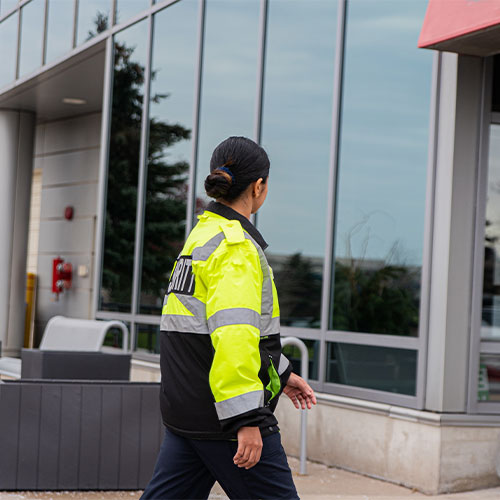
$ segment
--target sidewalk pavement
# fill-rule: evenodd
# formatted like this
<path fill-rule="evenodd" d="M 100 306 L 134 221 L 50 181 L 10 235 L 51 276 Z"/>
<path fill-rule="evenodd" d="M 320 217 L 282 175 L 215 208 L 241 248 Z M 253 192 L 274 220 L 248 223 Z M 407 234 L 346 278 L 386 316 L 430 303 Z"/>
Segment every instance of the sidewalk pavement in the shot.
<path fill-rule="evenodd" d="M 324 465 L 308 462 L 306 476 L 299 476 L 299 459 L 289 457 L 289 463 L 292 469 L 296 486 L 301 500 L 406 500 L 415 499 L 478 500 L 500 500 L 500 487 L 469 492 L 445 495 L 429 496 L 407 488 L 340 469 L 328 467 Z M 77 492 L 57 491 L 59 492 L 0 492 L 0 500 L 29 500 L 33 499 L 54 500 L 127 500 L 134 500 L 139 499 L 141 491 L 107 491 L 91 492 L 87 491 Z M 226 500 L 227 498 L 220 486 L 216 484 L 210 496 L 210 500 Z"/>

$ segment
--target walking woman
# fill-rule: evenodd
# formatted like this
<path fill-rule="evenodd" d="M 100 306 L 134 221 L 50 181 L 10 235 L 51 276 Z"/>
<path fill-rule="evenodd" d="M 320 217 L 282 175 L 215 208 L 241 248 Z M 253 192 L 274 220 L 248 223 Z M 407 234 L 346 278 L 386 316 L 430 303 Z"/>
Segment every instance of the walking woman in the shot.
<path fill-rule="evenodd" d="M 270 163 L 266 152 L 254 142 L 244 137 L 230 137 L 217 146 L 213 153 L 205 186 L 208 196 L 214 198 L 189 236 L 171 274 L 161 318 L 161 409 L 166 431 L 152 478 L 143 495 L 142 499 L 207 499 L 216 479 L 231 499 L 298 499 L 280 437 L 278 423 L 273 413 L 282 390 L 298 408 L 311 408 L 316 402 L 313 390 L 302 378 L 292 372 L 290 363 L 281 352 L 278 298 L 271 271 L 263 251 L 268 245 L 250 221 L 250 216 L 258 211 L 267 196 Z"/>

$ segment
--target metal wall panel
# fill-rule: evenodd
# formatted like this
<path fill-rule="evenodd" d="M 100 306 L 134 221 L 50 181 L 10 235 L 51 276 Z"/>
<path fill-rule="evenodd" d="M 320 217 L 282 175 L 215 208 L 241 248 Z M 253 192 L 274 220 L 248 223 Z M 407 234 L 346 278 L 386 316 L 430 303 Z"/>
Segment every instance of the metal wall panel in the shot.
<path fill-rule="evenodd" d="M 100 489 L 118 489 L 118 484 L 120 449 L 120 430 L 121 420 L 120 416 L 121 408 L 121 391 L 120 387 L 106 386 L 102 390 L 102 407 L 100 445 L 100 463 L 98 484 Z"/>
<path fill-rule="evenodd" d="M 5 384 L 0 384 L 0 440 L 2 452 L 0 452 L 0 488 L 8 490 L 16 488 L 17 474 L 18 452 L 19 426 L 20 420 L 20 395 L 21 391 L 19 386 L 12 386 Z"/>
<path fill-rule="evenodd" d="M 141 399 L 141 387 L 131 387 L 126 391 L 122 391 L 121 421 L 120 432 L 120 439 L 119 476 L 118 480 L 120 489 L 135 489 L 138 487 L 139 471 L 139 453 L 140 445 L 141 421 L 140 407 Z"/>
<path fill-rule="evenodd" d="M 60 184 L 84 182 L 97 182 L 98 178 L 100 149 L 97 147 L 94 148 L 54 155 L 46 155 L 42 157 L 37 157 L 36 160 L 41 162 L 43 172 L 42 185 L 45 187 L 56 184 Z"/>
<path fill-rule="evenodd" d="M 40 415 L 41 393 L 41 386 L 37 385 L 27 385 L 21 388 L 20 415 L 20 421 L 18 447 L 18 454 L 17 487 L 24 489 L 36 489 L 37 485 L 38 455 L 40 431 L 39 433 Z"/>
<path fill-rule="evenodd" d="M 40 424 L 39 435 L 40 444 L 39 447 L 38 459 L 37 488 L 40 489 L 52 490 L 57 488 L 58 478 L 59 444 L 58 434 L 61 424 L 61 387 L 56 385 L 41 386 Z"/>
<path fill-rule="evenodd" d="M 81 413 L 81 399 L 82 387 L 78 384 L 64 384 L 62 388 L 61 424 L 59 432 L 60 437 L 59 462 L 59 473 L 58 488 L 67 489 L 75 489 L 78 482 L 80 433 Z"/>
<path fill-rule="evenodd" d="M 102 397 L 102 387 L 84 386 L 82 390 L 81 427 L 80 451 L 79 460 L 79 482 L 78 487 L 83 490 L 91 488 L 98 484 L 100 460 L 100 446 L 99 441 L 101 433 Z"/>

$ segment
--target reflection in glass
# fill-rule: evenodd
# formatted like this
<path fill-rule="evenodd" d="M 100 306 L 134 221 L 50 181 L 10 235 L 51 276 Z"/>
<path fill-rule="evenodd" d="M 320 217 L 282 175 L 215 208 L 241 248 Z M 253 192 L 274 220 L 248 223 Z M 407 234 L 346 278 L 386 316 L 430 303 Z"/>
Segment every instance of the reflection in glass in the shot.
<path fill-rule="evenodd" d="M 500 112 L 500 55 L 495 55 L 493 58 L 494 62 L 493 67 L 493 78 L 492 99 L 492 111 L 496 112 Z"/>
<path fill-rule="evenodd" d="M 269 195 L 257 218 L 258 226 L 270 245 L 267 255 L 274 272 L 279 297 L 282 325 L 319 328 L 320 319 L 327 204 L 327 183 L 329 166 L 333 80 L 337 15 L 337 2 L 312 1 L 294 2 L 272 0 L 269 4 L 268 33 L 266 56 L 262 134 L 262 145 L 268 152 L 271 162 Z"/>
<path fill-rule="evenodd" d="M 87 0 L 78 2 L 78 16 L 77 39 L 77 46 L 89 40 L 105 30 L 110 26 L 111 18 L 111 10 L 112 0 Z"/>
<path fill-rule="evenodd" d="M 143 21 L 115 36 L 114 43 L 115 50 L 114 61 L 113 94 L 109 152 L 108 175 L 103 266 L 100 310 L 130 311 L 132 289 L 138 177 L 142 112 L 147 45 L 147 21 Z"/>
<path fill-rule="evenodd" d="M 416 350 L 401 349 L 385 347 L 360 345 L 341 343 L 329 343 L 327 345 L 327 374 L 326 381 L 334 383 L 403 394 L 416 395 L 416 375 L 418 354 Z"/>
<path fill-rule="evenodd" d="M 116 24 L 126 21 L 135 15 L 142 11 L 146 9 L 150 6 L 150 0 L 117 0 L 116 7 Z"/>
<path fill-rule="evenodd" d="M 477 397 L 478 401 L 487 401 L 500 402 L 500 354 L 480 354 L 480 363 L 478 385 L 478 392 Z"/>
<path fill-rule="evenodd" d="M 138 352 L 158 354 L 160 353 L 160 329 L 159 325 L 141 324 L 136 324 L 136 344 L 133 351 Z"/>
<path fill-rule="evenodd" d="M 123 349 L 123 333 L 121 329 L 116 327 L 107 330 L 105 338 L 102 345 L 106 347 L 102 351 L 106 351 L 107 346 L 108 347 L 116 349 Z M 125 323 L 130 333 L 130 323 L 126 322 Z M 129 336 L 129 343 L 130 341 L 130 334 Z M 128 349 L 131 346 L 127 346 Z"/>
<path fill-rule="evenodd" d="M 3 21 L 0 25 L 0 47 L 2 47 L 2 62 L 0 68 L 0 87 L 1 87 L 15 80 L 17 49 L 17 40 L 18 18 L 18 14 L 13 14 Z"/>
<path fill-rule="evenodd" d="M 490 124 L 487 194 L 484 254 L 483 294 L 482 307 L 482 315 L 481 338 L 489 340 L 500 340 L 500 125 Z"/>
<path fill-rule="evenodd" d="M 209 172 L 209 165 L 212 152 L 220 142 L 230 136 L 240 136 L 253 137 L 256 92 L 260 0 L 248 0 L 244 2 L 236 2 L 232 0 L 212 0 L 206 4 L 205 39 L 199 137 L 199 144 L 197 164 L 196 199 L 196 213 L 202 212 L 208 201 L 204 188 L 204 181 Z"/>
<path fill-rule="evenodd" d="M 305 344 L 308 350 L 309 358 L 308 369 L 309 373 L 308 375 L 310 380 L 318 380 L 319 358 L 320 342 L 319 340 L 301 339 Z M 293 372 L 301 376 L 302 376 L 301 369 L 301 353 L 299 349 L 292 345 L 288 345 L 283 348 L 283 353 L 292 364 Z"/>
<path fill-rule="evenodd" d="M 74 3 L 66 0 L 49 0 L 48 5 L 48 24 L 47 35 L 46 62 L 52 61 L 63 55 L 71 50 L 73 45 L 74 9 Z"/>
<path fill-rule="evenodd" d="M 26 75 L 41 66 L 42 62 L 42 50 L 44 23 L 43 24 L 45 5 L 44 0 L 33 0 L 21 9 L 21 30 L 19 70 L 19 77 Z"/>
<path fill-rule="evenodd" d="M 18 4 L 18 0 L 0 0 L 0 14 L 3 15 L 15 8 Z"/>
<path fill-rule="evenodd" d="M 166 285 L 175 260 L 183 245 L 185 230 L 189 165 L 191 154 L 191 135 L 193 114 L 196 53 L 197 49 L 197 22 L 198 2 L 180 2 L 154 15 L 154 30 L 151 89 L 147 187 L 143 247 L 140 314 L 160 314 Z"/>
<path fill-rule="evenodd" d="M 416 43 L 427 4 L 426 0 L 408 2 L 351 0 L 347 12 L 345 58 L 335 237 L 334 304 L 330 327 L 337 330 L 417 336 L 422 258 L 432 54 L 418 49 Z"/>

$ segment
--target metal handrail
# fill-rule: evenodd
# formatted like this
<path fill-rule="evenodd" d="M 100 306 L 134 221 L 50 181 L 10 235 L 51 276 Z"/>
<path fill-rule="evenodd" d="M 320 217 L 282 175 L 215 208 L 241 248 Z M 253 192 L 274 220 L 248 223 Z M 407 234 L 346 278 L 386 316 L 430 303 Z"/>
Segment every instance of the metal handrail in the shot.
<path fill-rule="evenodd" d="M 289 345 L 293 345 L 299 349 L 301 353 L 301 377 L 308 383 L 308 372 L 309 354 L 305 343 L 300 339 L 293 337 L 285 337 L 280 339 L 282 347 Z M 306 451 L 307 443 L 307 408 L 305 409 L 301 409 L 301 421 L 300 444 L 300 475 L 307 475 L 307 449 Z"/>

